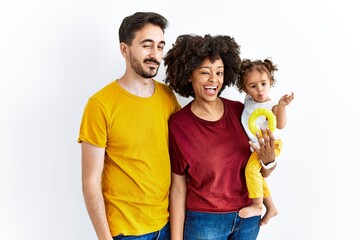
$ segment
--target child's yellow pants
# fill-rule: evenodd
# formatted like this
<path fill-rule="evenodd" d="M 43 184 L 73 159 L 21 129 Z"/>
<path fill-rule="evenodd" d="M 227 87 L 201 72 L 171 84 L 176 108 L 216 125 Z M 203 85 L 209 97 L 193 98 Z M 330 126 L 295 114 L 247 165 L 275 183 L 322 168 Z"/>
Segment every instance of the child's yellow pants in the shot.
<path fill-rule="evenodd" d="M 260 160 L 256 152 L 254 150 L 248 161 L 245 171 L 246 180 L 247 188 L 248 188 L 249 198 L 265 198 L 270 196 L 271 195 L 270 190 L 267 184 L 260 171 L 262 166 L 261 165 Z M 282 143 L 281 139 L 277 139 L 276 141 L 275 139 L 275 147 L 274 145 L 275 153 L 276 158 L 280 153 L 282 149 Z"/>

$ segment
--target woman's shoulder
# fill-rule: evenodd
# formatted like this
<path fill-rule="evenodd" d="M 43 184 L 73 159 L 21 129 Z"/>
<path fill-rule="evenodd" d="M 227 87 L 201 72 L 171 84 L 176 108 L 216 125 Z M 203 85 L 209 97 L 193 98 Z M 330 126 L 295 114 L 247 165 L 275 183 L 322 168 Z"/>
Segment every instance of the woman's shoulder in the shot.
<path fill-rule="evenodd" d="M 224 104 L 225 111 L 229 114 L 236 115 L 236 116 L 240 116 L 242 113 L 244 109 L 244 106 L 242 102 L 225 98 L 221 98 Z"/>
<path fill-rule="evenodd" d="M 169 123 L 177 122 L 179 121 L 183 121 L 185 119 L 189 118 L 191 116 L 191 112 L 190 107 L 191 103 L 189 103 L 183 107 L 178 111 L 174 113 L 170 116 Z"/>
<path fill-rule="evenodd" d="M 226 98 L 220 97 L 224 104 L 230 106 L 230 107 L 234 107 L 238 108 L 239 107 L 243 108 L 243 106 L 244 106 L 242 102 L 235 100 L 228 99 Z"/>

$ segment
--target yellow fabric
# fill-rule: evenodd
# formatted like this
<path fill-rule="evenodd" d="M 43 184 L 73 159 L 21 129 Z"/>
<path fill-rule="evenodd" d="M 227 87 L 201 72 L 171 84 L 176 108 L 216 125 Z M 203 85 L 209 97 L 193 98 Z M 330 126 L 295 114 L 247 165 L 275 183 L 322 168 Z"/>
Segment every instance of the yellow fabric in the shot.
<path fill-rule="evenodd" d="M 248 126 L 251 132 L 255 137 L 257 132 L 261 137 L 262 135 L 262 133 L 257 125 L 257 119 L 261 116 L 267 117 L 266 118 L 268 125 L 267 127 L 273 132 L 276 128 L 276 117 L 272 111 L 273 110 L 271 110 L 267 108 L 256 108 L 250 115 L 248 122 Z"/>
<path fill-rule="evenodd" d="M 248 161 L 247 165 L 245 169 L 246 182 L 249 194 L 249 198 L 265 198 L 270 196 L 271 195 L 270 190 L 267 184 L 265 179 L 262 176 L 260 171 L 262 166 L 260 162 L 258 161 L 260 160 L 256 152 L 254 151 L 251 155 Z M 276 158 L 280 153 L 282 149 L 282 143 L 281 139 L 277 139 L 276 141 L 275 139 L 275 147 L 274 145 L 275 153 Z"/>
<path fill-rule="evenodd" d="M 168 199 L 171 173 L 170 166 L 170 160 L 168 152 L 168 122 L 169 116 L 180 108 L 175 96 L 171 90 L 164 84 L 156 82 L 155 93 L 150 98 L 142 98 L 131 94 L 124 90 L 115 80 L 91 97 L 86 105 L 82 121 L 78 142 L 84 141 L 106 149 L 102 182 L 106 211 L 112 236 L 121 234 L 128 235 L 139 235 L 159 230 L 168 222 Z"/>

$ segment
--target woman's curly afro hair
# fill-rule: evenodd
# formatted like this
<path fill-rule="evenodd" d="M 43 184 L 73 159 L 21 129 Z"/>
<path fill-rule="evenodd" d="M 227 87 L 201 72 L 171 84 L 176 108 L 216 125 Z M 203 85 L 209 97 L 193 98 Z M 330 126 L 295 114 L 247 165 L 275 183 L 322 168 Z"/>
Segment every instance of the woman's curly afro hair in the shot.
<path fill-rule="evenodd" d="M 204 59 L 208 58 L 212 62 L 220 58 L 221 58 L 224 64 L 224 80 L 223 85 L 219 92 L 219 95 L 226 86 L 234 85 L 238 80 L 240 76 L 240 66 L 241 62 L 240 53 L 240 47 L 232 37 L 221 35 L 214 36 L 208 35 L 203 36 L 185 34 L 187 35 L 180 35 L 172 47 L 167 53 L 164 58 L 164 64 L 166 68 L 166 72 L 165 81 L 170 87 L 173 90 L 181 96 L 185 97 L 194 96 L 192 85 L 189 81 L 192 71 L 198 68 L 202 63 Z"/>

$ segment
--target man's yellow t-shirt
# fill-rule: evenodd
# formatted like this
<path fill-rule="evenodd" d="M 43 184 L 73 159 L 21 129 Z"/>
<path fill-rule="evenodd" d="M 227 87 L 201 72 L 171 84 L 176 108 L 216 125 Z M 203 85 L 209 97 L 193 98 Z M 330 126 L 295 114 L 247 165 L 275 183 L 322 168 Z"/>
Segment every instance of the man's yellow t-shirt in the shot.
<path fill-rule="evenodd" d="M 159 230 L 167 223 L 169 215 L 168 210 L 168 199 L 171 175 L 170 162 L 168 150 L 168 122 L 169 116 L 180 108 L 175 96 L 171 89 L 164 84 L 155 81 L 155 90 L 153 95 L 148 98 L 138 97 L 124 90 L 115 80 L 96 93 L 89 99 L 84 111 L 78 142 L 85 141 L 98 147 L 105 148 L 105 159 L 102 180 L 102 186 L 107 216 L 112 236 L 121 234 L 128 235 L 139 235 Z"/>

